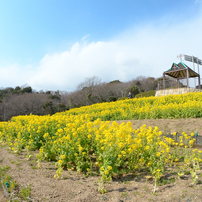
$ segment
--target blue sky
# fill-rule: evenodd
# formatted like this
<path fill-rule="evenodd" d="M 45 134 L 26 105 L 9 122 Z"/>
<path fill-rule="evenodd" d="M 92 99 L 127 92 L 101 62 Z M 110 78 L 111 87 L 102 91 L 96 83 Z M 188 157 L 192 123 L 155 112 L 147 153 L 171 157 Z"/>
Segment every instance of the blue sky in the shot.
<path fill-rule="evenodd" d="M 78 85 L 87 78 L 95 76 L 99 77 L 104 82 L 108 82 L 114 80 L 128 81 L 140 76 L 146 76 L 160 77 L 165 70 L 169 69 L 173 62 L 180 62 L 176 55 L 183 54 L 193 55 L 202 59 L 202 42 L 201 38 L 202 28 L 202 0 L 143 0 L 139 1 L 133 0 L 54 0 L 1 0 L 0 5 L 0 88 L 28 85 L 37 90 L 57 90 L 74 91 Z M 191 67 L 194 65 L 186 63 Z"/>

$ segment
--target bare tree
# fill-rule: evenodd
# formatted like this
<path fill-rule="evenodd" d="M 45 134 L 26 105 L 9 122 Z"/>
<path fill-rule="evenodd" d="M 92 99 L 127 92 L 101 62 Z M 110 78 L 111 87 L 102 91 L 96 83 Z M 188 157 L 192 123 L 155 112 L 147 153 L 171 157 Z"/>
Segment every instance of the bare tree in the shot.
<path fill-rule="evenodd" d="M 95 76 L 88 78 L 86 78 L 84 82 L 82 82 L 78 85 L 77 90 L 82 90 L 84 88 L 89 88 L 90 89 L 100 84 L 101 84 L 101 79 Z"/>
<path fill-rule="evenodd" d="M 98 102 L 98 97 L 94 94 L 96 94 L 96 90 L 97 88 L 101 83 L 101 79 L 95 76 L 88 78 L 86 78 L 84 82 L 83 82 L 78 85 L 76 93 L 77 97 L 77 104 L 79 101 L 80 105 L 89 105 Z M 71 96 L 73 100 L 73 98 L 75 96 Z"/>
<path fill-rule="evenodd" d="M 3 120 L 5 121 L 10 119 L 12 116 L 23 115 L 29 115 L 30 113 L 35 114 L 41 115 L 45 114 L 43 107 L 44 104 L 48 98 L 48 96 L 44 94 L 30 93 L 25 93 L 23 94 L 11 94 L 5 97 L 2 101 L 1 106 L 2 104 L 1 109 L 3 110 L 2 119 Z"/>

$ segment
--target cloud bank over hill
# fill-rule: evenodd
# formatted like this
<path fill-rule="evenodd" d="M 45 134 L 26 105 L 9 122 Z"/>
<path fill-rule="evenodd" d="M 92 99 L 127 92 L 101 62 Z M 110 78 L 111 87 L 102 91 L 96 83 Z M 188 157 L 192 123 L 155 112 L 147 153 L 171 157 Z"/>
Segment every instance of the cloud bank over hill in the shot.
<path fill-rule="evenodd" d="M 19 65 L 11 65 L 6 67 L 0 67 L 1 71 L 0 79 L 5 81 L 6 85 L 12 84 L 13 86 L 20 85 L 18 80 L 15 78 L 20 78 L 21 85 L 26 84 L 37 90 L 59 90 L 72 91 L 76 90 L 77 85 L 87 78 L 95 76 L 99 77 L 104 82 L 108 82 L 113 80 L 128 81 L 138 76 L 155 77 L 161 77 L 164 70 L 165 71 L 170 68 L 173 62 L 180 62 L 176 55 L 182 54 L 193 55 L 202 59 L 201 32 L 202 34 L 202 17 L 201 15 L 195 18 L 178 23 L 169 23 L 169 20 L 161 19 L 157 22 L 142 25 L 138 27 L 131 28 L 107 41 L 90 41 L 90 34 L 85 36 L 79 41 L 74 43 L 70 48 L 63 52 L 47 53 L 38 64 L 29 64 L 23 68 Z M 192 68 L 192 64 L 186 61 L 185 63 Z"/>
<path fill-rule="evenodd" d="M 173 26 L 159 26 L 147 25 L 137 30 L 129 30 L 121 35 L 110 41 L 86 42 L 76 42 L 69 51 L 45 55 L 41 61 L 35 74 L 30 80 L 30 84 L 38 88 L 42 87 L 44 88 L 74 90 L 78 84 L 88 77 L 97 76 L 107 82 L 118 79 L 122 81 L 128 81 L 138 76 L 147 76 L 160 77 L 164 71 L 170 68 L 173 62 L 180 62 L 176 55 L 183 54 L 194 55 L 202 58 L 202 48 L 200 44 L 202 29 L 202 17 L 199 18 Z M 192 64 L 188 63 L 188 64 L 192 69 Z"/>

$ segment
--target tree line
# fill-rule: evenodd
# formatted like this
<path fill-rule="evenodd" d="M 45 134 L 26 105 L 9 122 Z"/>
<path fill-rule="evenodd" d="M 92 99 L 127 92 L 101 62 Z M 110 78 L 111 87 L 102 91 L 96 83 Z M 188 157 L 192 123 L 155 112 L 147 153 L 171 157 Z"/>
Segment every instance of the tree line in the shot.
<path fill-rule="evenodd" d="M 29 86 L 20 87 L 18 86 L 14 88 L 10 87 L 0 89 L 0 121 L 6 121 L 10 120 L 13 116 L 34 114 L 35 115 L 45 115 L 49 114 L 51 115 L 57 112 L 60 112 L 68 110 L 72 108 L 90 105 L 96 103 L 108 102 L 115 101 L 121 98 L 128 97 L 129 92 L 131 92 L 133 97 L 142 92 L 156 90 L 159 82 L 162 84 L 162 78 L 146 77 L 140 76 L 130 81 L 126 82 L 122 82 L 118 80 L 115 80 L 108 83 L 102 82 L 98 77 L 94 76 L 86 79 L 78 85 L 77 90 L 73 92 L 57 91 L 47 91 L 45 92 L 42 90 L 38 92 L 35 91 Z M 166 87 L 176 86 L 176 81 L 170 78 L 167 78 Z"/>

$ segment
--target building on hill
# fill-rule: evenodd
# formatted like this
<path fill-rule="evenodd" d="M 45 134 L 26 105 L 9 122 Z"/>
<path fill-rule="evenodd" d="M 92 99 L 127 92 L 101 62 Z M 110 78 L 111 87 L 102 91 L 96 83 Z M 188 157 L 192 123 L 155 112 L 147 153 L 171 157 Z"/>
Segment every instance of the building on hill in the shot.
<path fill-rule="evenodd" d="M 193 70 L 184 63 L 182 62 L 177 63 L 179 64 L 173 63 L 171 67 L 171 68 L 164 72 L 163 73 L 163 88 L 161 91 L 158 84 L 158 89 L 156 92 L 155 96 L 171 94 L 178 94 L 191 92 L 196 91 L 201 91 L 200 76 L 200 75 Z M 168 76 L 173 78 L 177 80 L 177 88 L 173 89 L 165 89 L 165 76 Z M 198 89 L 189 87 L 189 78 L 195 78 L 197 77 L 198 79 Z M 186 79 L 187 83 L 187 84 L 185 87 L 181 88 L 179 88 L 179 81 L 183 79 Z"/>
<path fill-rule="evenodd" d="M 182 79 L 187 79 L 187 86 L 189 89 L 189 78 L 193 78 L 198 77 L 199 88 L 200 86 L 200 75 L 194 71 L 185 64 L 182 62 L 181 62 L 177 64 L 175 63 L 173 63 L 170 69 L 169 69 L 163 73 L 163 89 L 165 89 L 165 75 L 169 76 L 173 78 L 177 79 L 177 85 L 179 89 L 179 80 Z"/>

